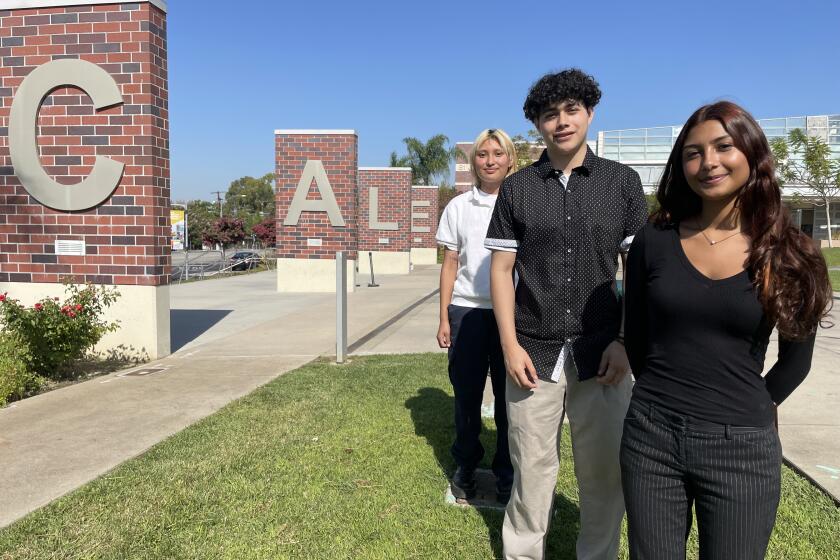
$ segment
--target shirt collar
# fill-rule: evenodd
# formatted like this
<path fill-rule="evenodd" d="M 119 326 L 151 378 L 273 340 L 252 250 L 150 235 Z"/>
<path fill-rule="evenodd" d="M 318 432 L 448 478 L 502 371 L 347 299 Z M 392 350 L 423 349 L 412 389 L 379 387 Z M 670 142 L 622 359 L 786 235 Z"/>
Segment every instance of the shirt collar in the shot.
<path fill-rule="evenodd" d="M 479 187 L 474 185 L 472 188 L 472 201 L 477 204 L 487 206 L 494 206 L 496 201 L 497 195 L 493 195 L 483 192 Z"/>
<path fill-rule="evenodd" d="M 548 156 L 547 149 L 544 149 L 538 161 L 535 163 L 538 173 L 543 180 L 546 180 L 555 170 L 552 165 Z M 586 175 L 590 174 L 594 168 L 597 156 L 592 152 L 591 148 L 587 145 L 585 158 L 582 164 L 574 169 L 573 170 Z"/>

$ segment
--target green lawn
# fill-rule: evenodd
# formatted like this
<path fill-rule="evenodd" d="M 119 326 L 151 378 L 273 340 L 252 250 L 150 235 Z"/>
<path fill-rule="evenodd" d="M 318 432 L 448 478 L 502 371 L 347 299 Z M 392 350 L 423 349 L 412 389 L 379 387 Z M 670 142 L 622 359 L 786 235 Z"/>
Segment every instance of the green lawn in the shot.
<path fill-rule="evenodd" d="M 501 557 L 501 512 L 457 508 L 444 504 L 445 474 L 453 467 L 450 455 L 453 401 L 442 354 L 357 358 L 345 367 L 316 362 L 280 378 L 90 484 L 0 532 L 0 558 L 8 560 L 45 559 L 388 559 L 488 559 Z M 840 559 L 840 510 L 805 481 L 786 469 L 780 513 L 768 558 L 820 560 Z M 548 558 L 572 558 L 577 524 L 577 498 L 567 437 L 558 487 L 558 510 L 549 540 Z M 493 431 L 485 430 L 485 448 L 492 449 Z"/>
<path fill-rule="evenodd" d="M 840 247 L 835 247 L 831 248 L 823 248 L 822 251 L 825 258 L 826 262 L 829 267 L 840 267 Z M 833 290 L 836 292 L 840 292 L 840 270 L 830 270 L 829 274 Z M 840 239 L 835 244 L 840 245 Z"/>
<path fill-rule="evenodd" d="M 840 247 L 834 247 L 832 248 L 823 248 L 822 251 L 827 263 L 829 267 L 840 267 Z M 835 242 L 836 245 L 840 245 L 840 240 Z"/>

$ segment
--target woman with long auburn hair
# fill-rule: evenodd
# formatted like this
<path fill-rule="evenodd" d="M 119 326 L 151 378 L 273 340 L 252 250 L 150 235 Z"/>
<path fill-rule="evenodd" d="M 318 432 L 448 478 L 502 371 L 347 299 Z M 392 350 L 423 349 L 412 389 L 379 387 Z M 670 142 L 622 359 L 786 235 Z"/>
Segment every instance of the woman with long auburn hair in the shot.
<path fill-rule="evenodd" d="M 810 368 L 816 330 L 830 309 L 832 294 L 825 261 L 811 239 L 795 228 L 782 204 L 771 151 L 761 128 L 749 113 L 732 102 L 720 102 L 699 108 L 686 122 L 673 147 L 656 194 L 660 208 L 633 241 L 627 264 L 625 337 L 628 356 L 637 381 L 625 421 L 621 449 L 622 482 L 627 510 L 631 559 L 684 559 L 685 543 L 692 521 L 692 506 L 697 516 L 701 559 L 762 559 L 770 539 L 780 494 L 781 447 L 775 425 L 776 408 L 803 381 Z M 779 356 L 765 377 L 761 377 L 769 338 L 774 326 L 779 332 Z"/>

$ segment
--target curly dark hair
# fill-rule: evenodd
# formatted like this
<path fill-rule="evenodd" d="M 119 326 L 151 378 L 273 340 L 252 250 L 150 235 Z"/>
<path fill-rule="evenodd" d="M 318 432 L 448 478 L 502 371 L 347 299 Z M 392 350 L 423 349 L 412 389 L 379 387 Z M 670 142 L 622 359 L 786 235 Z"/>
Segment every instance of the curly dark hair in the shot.
<path fill-rule="evenodd" d="M 557 73 L 546 74 L 533 84 L 525 101 L 523 108 L 526 118 L 532 122 L 536 122 L 540 115 L 553 104 L 570 100 L 580 102 L 589 110 L 597 105 L 601 97 L 601 92 L 598 84 L 592 76 L 577 68 L 570 68 Z"/>
<path fill-rule="evenodd" d="M 832 290 L 825 260 L 811 239 L 794 226 L 786 209 L 782 206 L 780 186 L 777 181 L 772 153 L 764 133 L 753 117 L 745 110 L 732 102 L 722 101 L 698 109 L 687 121 L 676 140 L 662 176 L 656 196 L 660 207 L 652 216 L 652 221 L 659 226 L 673 226 L 700 213 L 702 206 L 701 198 L 691 190 L 685 177 L 682 162 L 683 147 L 689 132 L 698 124 L 710 120 L 719 121 L 749 162 L 750 176 L 737 195 L 737 207 L 746 232 L 751 240 L 747 265 L 767 319 L 778 328 L 780 336 L 797 341 L 813 334 L 832 307 Z"/>

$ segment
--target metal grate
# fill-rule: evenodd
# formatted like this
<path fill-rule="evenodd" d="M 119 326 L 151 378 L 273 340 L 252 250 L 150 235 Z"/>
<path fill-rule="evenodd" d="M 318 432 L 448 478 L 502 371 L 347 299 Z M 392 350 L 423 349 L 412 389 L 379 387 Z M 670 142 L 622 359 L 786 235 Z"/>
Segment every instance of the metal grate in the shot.
<path fill-rule="evenodd" d="M 55 255 L 68 255 L 85 256 L 85 242 L 81 240 L 55 240 Z"/>

